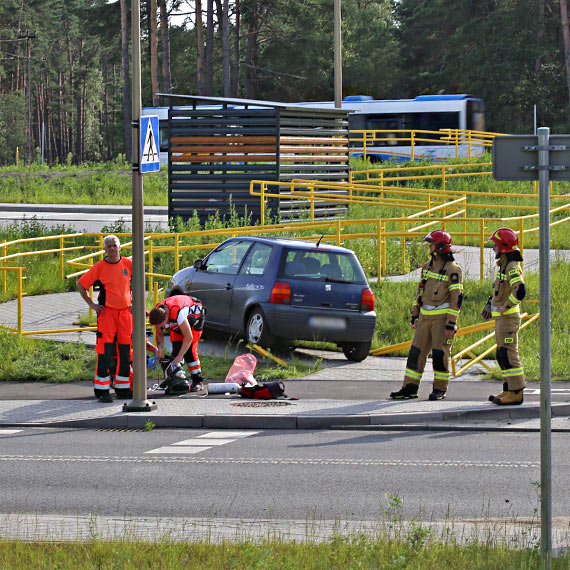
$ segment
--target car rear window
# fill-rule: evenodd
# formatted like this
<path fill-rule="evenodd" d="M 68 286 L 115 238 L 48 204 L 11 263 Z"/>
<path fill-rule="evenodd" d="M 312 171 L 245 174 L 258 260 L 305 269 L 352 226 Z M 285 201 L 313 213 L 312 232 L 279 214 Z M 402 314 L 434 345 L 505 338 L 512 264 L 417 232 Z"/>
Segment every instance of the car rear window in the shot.
<path fill-rule="evenodd" d="M 282 278 L 289 278 L 357 284 L 367 284 L 362 268 L 354 254 L 331 251 L 316 248 L 311 250 L 290 248 L 285 248 L 281 257 L 278 276 Z"/>

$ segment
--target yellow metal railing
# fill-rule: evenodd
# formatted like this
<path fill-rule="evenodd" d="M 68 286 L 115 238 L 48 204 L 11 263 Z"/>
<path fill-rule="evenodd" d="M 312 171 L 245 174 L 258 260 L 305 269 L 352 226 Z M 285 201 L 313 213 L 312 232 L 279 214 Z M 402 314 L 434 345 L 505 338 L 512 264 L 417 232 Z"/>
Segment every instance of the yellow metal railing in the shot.
<path fill-rule="evenodd" d="M 494 331 L 454 355 L 451 360 L 452 366 L 452 373 L 455 378 L 474 365 L 478 363 L 491 372 L 491 368 L 482 360 L 497 348 L 497 345 L 495 344 L 478 355 L 474 354 L 473 350 L 483 344 L 488 340 L 494 337 Z M 540 313 L 529 315 L 524 312 L 521 317 L 524 321 L 520 328 L 521 331 L 540 317 Z M 469 356 L 469 361 L 457 370 L 457 363 L 461 361 L 466 355 Z M 494 327 L 494 320 L 489 323 L 482 323 L 489 326 L 484 328 L 490 328 Z M 476 330 L 484 330 L 482 327 Z M 475 325 L 476 327 L 481 325 Z"/>
<path fill-rule="evenodd" d="M 456 129 L 426 130 L 392 129 L 376 130 L 355 129 L 349 131 L 350 141 L 350 152 L 362 153 L 365 160 L 371 152 L 371 146 L 375 149 L 373 153 L 414 160 L 423 158 L 439 160 L 446 160 L 463 158 L 472 159 L 475 155 L 480 156 L 486 150 L 492 147 L 492 140 L 500 133 L 494 133 Z M 426 154 L 416 147 L 429 146 L 435 148 L 442 147 L 444 152 L 433 155 L 432 149 Z M 393 147 L 409 147 L 409 151 L 397 150 Z"/>
<path fill-rule="evenodd" d="M 452 356 L 451 360 L 452 368 L 451 372 L 453 377 L 457 377 L 474 365 L 478 363 L 489 371 L 493 370 L 483 360 L 488 354 L 495 350 L 497 345 L 495 344 L 477 356 L 473 351 L 488 340 L 494 337 L 494 331 Z M 472 334 L 490 329 L 494 329 L 495 325 L 494 320 L 484 322 L 459 328 L 456 333 L 456 337 Z M 370 355 L 375 356 L 381 356 L 407 350 L 411 347 L 412 341 L 408 341 L 376 349 L 370 351 Z M 524 322 L 519 329 L 522 330 L 539 318 L 540 314 L 536 313 L 531 316 L 524 312 L 521 316 Z M 465 359 L 466 354 L 469 358 L 468 362 L 457 370 L 457 363 Z"/>

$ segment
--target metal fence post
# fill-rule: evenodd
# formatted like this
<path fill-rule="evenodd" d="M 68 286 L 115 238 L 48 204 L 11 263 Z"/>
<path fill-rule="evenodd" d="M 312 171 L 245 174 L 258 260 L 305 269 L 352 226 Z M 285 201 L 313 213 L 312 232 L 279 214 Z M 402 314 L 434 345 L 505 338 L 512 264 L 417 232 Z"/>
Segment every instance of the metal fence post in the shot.
<path fill-rule="evenodd" d="M 540 389 L 541 417 L 541 550 L 543 566 L 546 570 L 551 568 L 552 542 L 552 512 L 551 449 L 551 330 L 550 279 L 550 209 L 549 160 L 549 137 L 550 131 L 548 127 L 542 127 L 537 130 L 538 136 L 539 226 L 540 316 L 540 377 L 541 385 Z"/>

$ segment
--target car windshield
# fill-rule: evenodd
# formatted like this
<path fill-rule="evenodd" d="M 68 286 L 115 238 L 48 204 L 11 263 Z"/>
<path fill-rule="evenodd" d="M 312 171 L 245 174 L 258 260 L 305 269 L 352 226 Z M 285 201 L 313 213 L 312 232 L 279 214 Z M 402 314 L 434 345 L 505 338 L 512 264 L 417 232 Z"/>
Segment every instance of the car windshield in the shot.
<path fill-rule="evenodd" d="M 315 247 L 311 250 L 290 248 L 284 249 L 280 262 L 279 273 L 279 278 L 291 278 L 357 284 L 366 284 L 366 279 L 359 263 L 354 254 L 337 252 Z"/>

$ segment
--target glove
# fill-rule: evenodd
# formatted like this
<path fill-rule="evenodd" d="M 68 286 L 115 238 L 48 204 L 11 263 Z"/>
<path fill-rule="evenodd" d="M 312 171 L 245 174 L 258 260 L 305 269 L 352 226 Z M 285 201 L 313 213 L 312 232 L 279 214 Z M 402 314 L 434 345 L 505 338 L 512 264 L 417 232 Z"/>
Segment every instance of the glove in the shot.
<path fill-rule="evenodd" d="M 491 304 L 489 303 L 487 303 L 481 312 L 481 316 L 485 319 L 490 319 L 492 316 L 492 312 Z"/>
<path fill-rule="evenodd" d="M 147 369 L 152 370 L 156 370 L 156 367 L 157 361 L 161 360 L 157 357 L 155 356 L 153 357 L 148 357 L 147 360 Z"/>
<path fill-rule="evenodd" d="M 412 316 L 411 319 L 411 324 L 412 328 L 415 328 L 417 323 L 418 317 L 419 316 Z"/>

